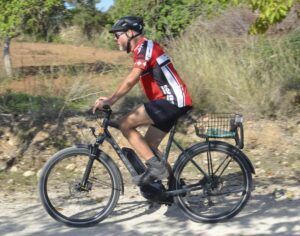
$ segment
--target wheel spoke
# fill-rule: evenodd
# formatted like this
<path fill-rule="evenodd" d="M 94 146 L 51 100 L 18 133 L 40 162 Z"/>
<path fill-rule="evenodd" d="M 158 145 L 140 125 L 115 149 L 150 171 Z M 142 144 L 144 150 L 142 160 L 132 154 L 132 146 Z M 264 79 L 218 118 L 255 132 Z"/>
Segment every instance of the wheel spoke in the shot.
<path fill-rule="evenodd" d="M 47 163 L 46 173 L 42 173 L 43 177 L 40 183 L 41 199 L 44 206 L 51 214 L 52 217 L 69 225 L 78 226 L 90 225 L 98 222 L 105 218 L 112 210 L 115 206 L 118 200 L 120 193 L 120 184 L 116 185 L 115 173 L 110 169 L 111 167 L 105 162 L 101 162 L 96 158 L 92 164 L 89 176 L 83 189 L 82 180 L 85 173 L 86 166 L 89 159 L 89 151 L 78 148 L 69 148 L 59 156 L 59 155 L 53 157 L 52 161 Z"/>
<path fill-rule="evenodd" d="M 224 168 L 223 169 L 218 177 L 222 177 L 221 176 L 225 170 L 229 165 L 232 159 L 227 155 L 225 159 L 223 160 L 225 161 L 221 161 L 223 162 L 219 165 L 214 173 L 215 175 L 217 174 L 219 169 L 225 164 Z M 226 160 L 227 162 L 225 165 Z"/>
<path fill-rule="evenodd" d="M 241 158 L 236 152 L 232 152 L 232 149 L 225 146 L 212 144 L 210 147 L 200 149 L 189 155 L 191 157 L 184 160 L 186 163 L 182 165 L 180 171 L 176 172 L 176 178 L 184 180 L 184 185 L 181 187 L 188 190 L 186 194 L 174 197 L 176 202 L 187 215 L 187 216 L 196 221 L 202 221 L 217 222 L 217 221 L 230 218 L 237 214 L 243 207 L 249 198 L 250 194 L 250 189 L 252 180 L 251 175 Z"/>
<path fill-rule="evenodd" d="M 207 173 L 195 162 L 192 158 L 191 160 L 192 164 L 205 176 L 207 176 Z"/>

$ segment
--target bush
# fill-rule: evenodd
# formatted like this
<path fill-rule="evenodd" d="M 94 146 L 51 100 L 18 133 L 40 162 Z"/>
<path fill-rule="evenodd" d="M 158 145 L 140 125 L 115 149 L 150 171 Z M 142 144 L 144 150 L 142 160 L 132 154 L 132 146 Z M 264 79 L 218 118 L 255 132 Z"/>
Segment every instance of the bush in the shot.
<path fill-rule="evenodd" d="M 191 32 L 187 32 L 184 36 L 172 42 L 169 51 L 180 73 L 186 82 L 192 94 L 194 105 L 199 111 L 238 111 L 246 113 L 252 113 L 265 116 L 284 115 L 295 112 L 296 98 L 299 94 L 299 89 L 300 83 L 299 76 L 300 72 L 299 63 L 300 58 L 299 47 L 299 31 L 284 38 L 277 38 L 273 39 L 260 36 L 254 37 L 245 37 L 238 39 L 215 35 L 211 33 L 202 32 L 198 29 Z"/>
<path fill-rule="evenodd" d="M 35 96 L 33 96 L 28 94 L 22 93 L 7 92 L 7 93 L 2 95 L 0 98 L 0 110 L 1 112 L 12 113 L 27 113 L 46 112 L 50 110 L 53 111 L 58 111 L 63 105 L 63 100 L 55 97 Z"/>

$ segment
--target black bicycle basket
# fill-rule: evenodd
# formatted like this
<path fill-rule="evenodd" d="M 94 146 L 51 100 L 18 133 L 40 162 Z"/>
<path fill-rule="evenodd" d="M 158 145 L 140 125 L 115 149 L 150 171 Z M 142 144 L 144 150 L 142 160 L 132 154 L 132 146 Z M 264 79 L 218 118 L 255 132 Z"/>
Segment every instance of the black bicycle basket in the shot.
<path fill-rule="evenodd" d="M 241 114 L 225 113 L 215 113 L 213 114 L 209 114 L 203 115 L 199 118 L 195 124 L 195 129 L 196 133 L 199 137 L 208 139 L 213 138 L 217 139 L 220 138 L 224 139 L 227 138 L 235 139 L 237 145 L 241 150 L 243 147 L 243 117 Z"/>

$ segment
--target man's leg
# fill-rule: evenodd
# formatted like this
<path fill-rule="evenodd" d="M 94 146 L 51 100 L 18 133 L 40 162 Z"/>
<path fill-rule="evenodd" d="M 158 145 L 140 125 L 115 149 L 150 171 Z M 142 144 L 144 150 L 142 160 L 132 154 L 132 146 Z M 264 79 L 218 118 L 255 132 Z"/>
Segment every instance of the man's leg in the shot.
<path fill-rule="evenodd" d="M 142 125 L 148 125 L 154 123 L 148 115 L 143 105 L 135 109 L 120 120 L 120 129 L 125 137 L 127 138 L 129 142 L 142 158 L 146 160 L 146 166 L 148 167 L 146 171 L 142 174 L 133 178 L 133 180 L 136 184 L 140 186 L 148 184 L 153 181 L 158 179 L 162 179 L 167 177 L 168 173 L 167 169 L 164 163 L 160 161 L 158 157 L 156 157 L 146 141 L 142 136 L 135 128 Z"/>
<path fill-rule="evenodd" d="M 167 134 L 159 129 L 153 126 L 150 126 L 146 133 L 144 137 L 145 139 L 145 140 L 150 147 L 152 151 L 154 151 L 156 155 L 159 155 L 159 157 L 162 157 L 162 154 L 158 148 L 161 142 Z"/>
<path fill-rule="evenodd" d="M 148 160 L 154 156 L 154 154 L 146 141 L 143 137 L 136 129 L 138 127 L 142 125 L 149 125 L 153 123 L 153 122 L 145 110 L 144 105 L 141 105 L 129 113 L 125 116 L 121 118 L 119 127 L 123 135 L 127 138 L 129 142 L 132 146 L 143 159 L 147 161 Z"/>

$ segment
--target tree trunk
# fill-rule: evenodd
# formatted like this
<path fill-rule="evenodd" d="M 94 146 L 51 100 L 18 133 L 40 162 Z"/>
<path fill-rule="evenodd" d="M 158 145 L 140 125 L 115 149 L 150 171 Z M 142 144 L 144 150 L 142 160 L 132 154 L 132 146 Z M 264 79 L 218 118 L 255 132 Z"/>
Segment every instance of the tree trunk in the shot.
<path fill-rule="evenodd" d="M 12 66 L 10 54 L 10 43 L 11 39 L 10 37 L 6 37 L 4 41 L 3 57 L 4 61 L 4 65 L 7 76 L 10 77 L 12 76 Z"/>

